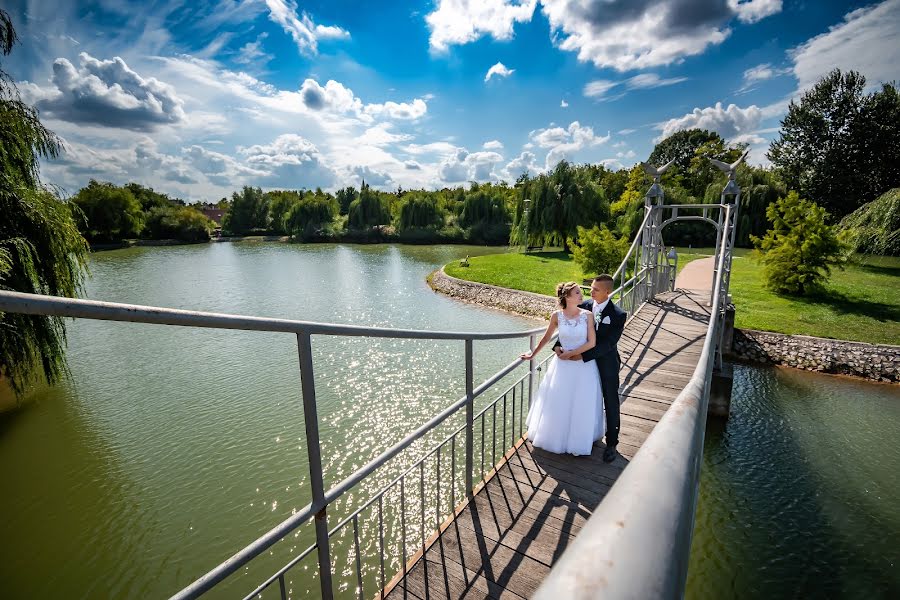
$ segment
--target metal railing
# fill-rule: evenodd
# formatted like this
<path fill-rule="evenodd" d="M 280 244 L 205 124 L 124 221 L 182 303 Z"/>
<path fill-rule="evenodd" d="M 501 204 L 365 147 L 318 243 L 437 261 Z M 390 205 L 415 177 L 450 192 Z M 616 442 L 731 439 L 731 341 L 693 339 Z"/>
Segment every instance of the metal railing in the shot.
<path fill-rule="evenodd" d="M 569 547 L 536 593 L 536 600 L 607 598 L 680 598 L 684 594 L 699 484 L 699 476 L 710 387 L 723 329 L 737 210 L 735 206 L 723 203 L 720 233 L 716 253 L 716 273 L 712 290 L 712 308 L 699 362 L 688 384 L 676 398 Z"/>
<path fill-rule="evenodd" d="M 385 570 L 385 497 L 399 493 L 399 505 L 391 503 L 391 509 L 400 509 L 400 576 L 405 575 L 409 551 L 425 551 L 432 521 L 439 530 L 443 515 L 458 512 L 457 497 L 464 504 L 472 495 L 476 485 L 497 463 L 498 442 L 502 460 L 507 448 L 524 435 L 525 419 L 543 362 L 528 361 L 528 371 L 475 415 L 474 401 L 524 362 L 517 358 L 476 387 L 474 383 L 473 341 L 529 338 L 532 349 L 542 328 L 510 333 L 468 333 L 375 328 L 210 313 L 36 295 L 0 290 L 0 312 L 196 327 L 291 333 L 297 336 L 312 501 L 172 597 L 177 599 L 198 598 L 308 521 L 314 521 L 316 541 L 248 594 L 247 599 L 258 595 L 277 582 L 282 599 L 287 596 L 286 573 L 304 559 L 316 551 L 321 597 L 333 598 L 331 542 L 352 528 L 354 545 L 347 553 L 355 563 L 357 598 L 376 591 L 366 589 L 364 578 L 374 579 L 382 595 L 390 575 Z M 349 336 L 462 341 L 465 346 L 465 395 L 329 490 L 324 488 L 311 341 L 311 335 Z M 465 422 L 332 528 L 328 528 L 328 507 L 375 471 L 460 411 L 465 410 Z M 420 534 L 415 544 L 407 547 L 407 482 L 418 470 Z M 360 545 L 360 528 L 367 517 L 377 523 L 378 567 L 375 577 L 363 567 L 375 564 L 371 557 L 364 557 Z M 434 489 L 428 489 L 428 496 L 434 498 L 434 511 L 426 511 L 426 462 L 433 461 L 436 472 Z M 442 489 L 441 456 L 450 455 L 450 485 Z M 479 453 L 475 453 L 475 430 L 480 430 Z M 441 510 L 446 502 L 450 512 Z M 475 473 L 476 456 L 480 467 Z M 463 476 L 457 485 L 457 472 Z M 487 472 L 484 467 L 490 454 Z"/>

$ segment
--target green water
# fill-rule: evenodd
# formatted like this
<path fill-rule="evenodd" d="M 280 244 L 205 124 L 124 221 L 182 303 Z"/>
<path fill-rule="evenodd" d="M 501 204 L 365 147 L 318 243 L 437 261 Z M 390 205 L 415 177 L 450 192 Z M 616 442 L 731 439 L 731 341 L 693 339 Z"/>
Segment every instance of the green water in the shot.
<path fill-rule="evenodd" d="M 80 320 L 70 325 L 69 356 L 74 384 L 42 391 L 21 410 L 0 420 L 0 462 L 3 466 L 3 492 L 0 496 L 0 579 L 3 598 L 81 598 L 167 597 L 309 502 L 308 472 L 296 340 L 293 335 L 215 330 Z M 458 302 L 430 291 L 424 277 L 440 265 L 465 256 L 498 251 L 476 247 L 362 246 L 223 243 L 165 248 L 138 248 L 93 254 L 87 298 L 178 308 L 386 327 L 482 331 L 520 331 L 540 326 L 534 321 Z M 313 347 L 326 488 L 341 480 L 464 394 L 463 342 L 434 342 L 313 336 Z M 255 562 L 251 570 L 233 578 L 212 597 L 231 597 L 249 591 L 312 542 L 312 527 L 307 526 Z M 475 342 L 475 383 L 494 373 L 527 348 L 527 341 Z M 348 493 L 330 515 L 342 516 L 379 483 L 383 485 L 423 446 L 419 444 L 364 486 Z M 317 589 L 312 561 L 304 561 L 289 578 L 295 596 Z M 336 587 L 351 594 L 347 548 L 335 547 Z M 366 555 L 377 556 L 370 519 L 363 536 Z"/>
<path fill-rule="evenodd" d="M 209 330 L 78 320 L 69 327 L 73 384 L 42 390 L 20 411 L 0 418 L 0 458 L 4 488 L 0 496 L 0 598 L 98 598 L 167 597 L 310 501 L 295 338 L 290 335 Z M 732 419 L 708 432 L 688 591 L 688 598 L 900 597 L 900 445 L 900 392 L 897 388 L 791 371 L 737 367 Z M 432 292 L 423 279 L 435 267 L 463 256 L 496 251 L 488 248 L 255 244 L 247 243 L 122 250 L 93 254 L 89 298 L 189 309 L 378 326 L 487 331 L 523 330 L 535 326 L 532 321 L 458 302 Z M 326 486 L 336 483 L 463 394 L 463 343 L 313 338 Z M 312 542 L 311 527 L 306 525 L 209 595 L 230 598 L 246 593 Z M 329 514 L 330 524 L 398 473 L 425 445 L 420 443 L 340 501 Z M 522 350 L 521 342 L 475 343 L 476 380 L 485 379 Z M 332 543 L 338 596 L 354 597 L 352 530 L 346 529 Z M 360 525 L 367 598 L 375 593 L 378 550 L 371 511 Z M 288 574 L 291 597 L 318 596 L 314 560 L 306 559 Z M 399 566 L 397 493 L 385 501 L 388 574 Z M 420 527 L 418 512 L 407 513 L 408 552 Z M 412 478 L 406 492 L 414 497 L 420 480 Z M 430 499 L 437 489 L 428 478 L 425 495 Z"/>
<path fill-rule="evenodd" d="M 703 458 L 700 492 L 686 595 L 688 599 L 751 598 L 900 598 L 900 386 L 875 384 L 795 370 L 736 366 L 730 419 L 723 425 L 708 425 Z"/>

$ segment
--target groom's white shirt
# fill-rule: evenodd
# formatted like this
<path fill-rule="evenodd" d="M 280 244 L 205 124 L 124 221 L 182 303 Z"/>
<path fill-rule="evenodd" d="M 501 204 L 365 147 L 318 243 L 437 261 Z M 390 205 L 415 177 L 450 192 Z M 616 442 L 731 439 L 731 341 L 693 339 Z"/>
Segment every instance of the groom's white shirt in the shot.
<path fill-rule="evenodd" d="M 609 302 L 609 298 L 601 303 L 594 302 L 592 310 L 595 318 L 603 311 Z"/>

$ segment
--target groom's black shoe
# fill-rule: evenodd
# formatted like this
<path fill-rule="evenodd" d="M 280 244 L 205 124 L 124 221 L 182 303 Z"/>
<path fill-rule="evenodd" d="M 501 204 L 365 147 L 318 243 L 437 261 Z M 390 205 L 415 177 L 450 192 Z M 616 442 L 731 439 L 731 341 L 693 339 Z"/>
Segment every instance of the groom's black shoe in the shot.
<path fill-rule="evenodd" d="M 615 446 L 607 446 L 604 451 L 603 456 L 603 461 L 606 463 L 610 463 L 614 461 L 617 454 Z"/>

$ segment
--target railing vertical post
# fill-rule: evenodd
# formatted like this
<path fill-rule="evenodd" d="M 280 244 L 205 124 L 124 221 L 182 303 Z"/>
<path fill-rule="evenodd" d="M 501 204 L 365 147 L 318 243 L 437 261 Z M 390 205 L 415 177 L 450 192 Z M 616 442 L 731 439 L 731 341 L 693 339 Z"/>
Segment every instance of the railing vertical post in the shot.
<path fill-rule="evenodd" d="M 474 410 L 473 358 L 473 339 L 465 339 L 465 375 L 466 407 L 465 411 L 466 425 L 465 450 L 465 478 L 466 494 L 468 498 L 472 498 L 473 486 L 473 479 L 472 475 L 473 467 L 473 432 Z"/>
<path fill-rule="evenodd" d="M 312 505 L 321 507 L 314 517 L 322 599 L 330 600 L 333 596 L 327 520 L 327 510 L 324 504 L 324 488 L 322 468 L 314 378 L 310 336 L 307 332 L 297 334 L 306 435 L 312 497 Z"/>
<path fill-rule="evenodd" d="M 528 404 L 529 410 L 533 402 L 535 365 L 535 361 L 533 357 L 529 362 L 528 371 L 529 369 L 528 384 Z M 530 351 L 533 352 L 536 345 L 536 336 L 532 334 L 529 338 L 529 343 Z M 521 412 L 525 413 L 524 405 Z"/>

